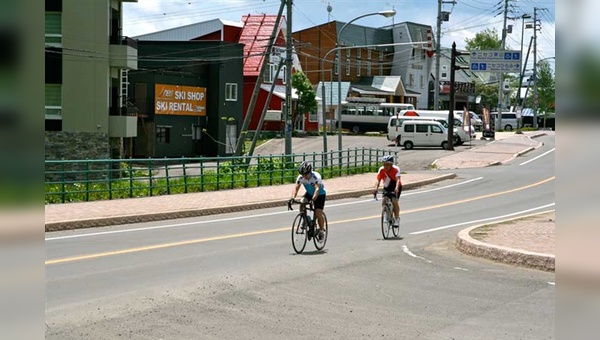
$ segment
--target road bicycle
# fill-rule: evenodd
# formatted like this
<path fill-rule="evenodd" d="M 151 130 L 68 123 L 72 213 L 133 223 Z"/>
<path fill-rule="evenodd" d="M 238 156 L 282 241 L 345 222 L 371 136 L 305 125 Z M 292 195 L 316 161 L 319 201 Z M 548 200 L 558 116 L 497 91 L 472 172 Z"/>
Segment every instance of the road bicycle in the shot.
<path fill-rule="evenodd" d="M 293 210 L 292 205 L 295 204 L 299 204 L 300 208 L 299 212 L 295 218 L 292 227 L 291 234 L 293 247 L 296 253 L 300 254 L 304 251 L 307 241 L 313 240 L 316 249 L 320 251 L 324 248 L 327 240 L 328 232 L 328 228 L 327 217 L 323 211 L 323 224 L 324 230 L 322 238 L 317 237 L 319 227 L 316 218 L 312 201 L 306 203 L 295 199 L 290 199 L 288 202 L 288 210 Z M 308 214 L 312 211 L 312 217 Z"/>
<path fill-rule="evenodd" d="M 383 204 L 381 216 L 381 227 L 382 235 L 384 239 L 388 239 L 390 236 L 390 230 L 395 238 L 399 236 L 399 227 L 393 227 L 393 223 L 394 217 L 392 199 L 394 196 L 394 192 L 390 191 L 382 190 L 382 194 Z M 377 192 L 375 192 L 374 195 L 375 200 L 377 201 Z"/>

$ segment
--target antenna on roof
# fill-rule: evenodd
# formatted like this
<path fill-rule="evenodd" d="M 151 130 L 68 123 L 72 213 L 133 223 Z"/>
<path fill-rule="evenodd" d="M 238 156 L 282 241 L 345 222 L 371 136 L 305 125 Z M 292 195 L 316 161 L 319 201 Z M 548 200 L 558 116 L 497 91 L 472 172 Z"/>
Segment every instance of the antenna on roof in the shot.
<path fill-rule="evenodd" d="M 328 22 L 332 21 L 331 20 L 331 17 L 332 7 L 328 1 L 327 9 L 328 15 Z"/>

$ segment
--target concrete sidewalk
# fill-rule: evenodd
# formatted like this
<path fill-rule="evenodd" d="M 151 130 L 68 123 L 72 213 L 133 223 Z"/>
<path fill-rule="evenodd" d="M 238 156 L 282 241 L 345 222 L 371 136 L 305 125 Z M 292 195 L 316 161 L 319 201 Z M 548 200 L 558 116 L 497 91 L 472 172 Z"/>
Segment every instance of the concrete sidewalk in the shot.
<path fill-rule="evenodd" d="M 285 185 L 196 193 L 104 201 L 45 205 L 45 228 L 46 232 L 71 229 L 96 227 L 199 216 L 279 206 L 284 206 L 291 193 L 292 184 Z M 544 270 L 554 270 L 554 223 L 552 214 L 552 223 L 546 223 L 541 228 L 528 222 L 521 223 L 517 220 L 514 228 L 506 227 L 514 224 L 502 224 L 473 227 L 457 234 L 457 247 L 463 252 L 500 261 L 522 265 Z M 483 167 L 508 162 L 518 156 L 543 145 L 532 138 L 540 135 L 531 133 L 520 135 L 512 133 L 497 134 L 495 141 L 482 146 L 449 155 L 434 162 L 437 169 L 443 171 L 427 171 L 403 174 L 404 189 L 410 189 L 455 177 L 450 170 L 461 168 Z M 350 176 L 326 180 L 328 200 L 357 197 L 371 193 L 374 184 L 374 173 Z M 536 252 L 540 244 L 540 233 L 552 236 L 541 239 L 552 253 Z M 477 228 L 485 228 L 487 237 L 476 240 L 471 236 L 478 233 Z M 526 259 L 531 257 L 530 253 L 534 253 L 535 260 L 515 261 L 515 258 Z M 503 247 L 501 252 L 492 250 L 498 247 Z M 518 240 L 519 244 L 511 244 L 512 240 Z M 513 237 L 512 233 L 519 233 L 518 237 Z"/>

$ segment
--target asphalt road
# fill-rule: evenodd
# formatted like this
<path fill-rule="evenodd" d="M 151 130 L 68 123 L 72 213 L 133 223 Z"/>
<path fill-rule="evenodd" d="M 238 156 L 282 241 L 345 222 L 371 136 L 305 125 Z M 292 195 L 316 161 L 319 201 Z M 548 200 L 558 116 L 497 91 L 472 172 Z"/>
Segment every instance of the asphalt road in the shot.
<path fill-rule="evenodd" d="M 406 150 L 402 147 L 396 147 L 393 142 L 388 141 L 385 135 L 355 135 L 350 134 L 342 136 L 342 149 L 367 148 L 387 149 L 399 156 L 399 165 L 403 171 L 427 170 L 433 161 L 439 158 L 446 156 L 450 152 L 459 152 L 491 141 L 483 141 L 478 138 L 459 146 L 455 146 L 455 151 L 449 151 L 438 148 L 415 148 L 411 150 Z M 297 154 L 302 153 L 311 153 L 315 152 L 320 153 L 324 151 L 323 142 L 323 137 L 319 136 L 308 136 L 299 138 L 297 137 L 292 138 L 292 152 Z M 255 149 L 254 155 L 282 154 L 285 149 L 285 139 L 273 139 L 265 144 L 261 145 Z M 328 136 L 327 145 L 327 150 L 338 150 L 338 136 Z"/>
<path fill-rule="evenodd" d="M 136 339 L 216 339 L 233 338 L 256 339 L 348 339 L 367 338 L 422 339 L 554 339 L 555 299 L 555 274 L 499 264 L 461 254 L 452 245 L 456 232 L 470 225 L 500 220 L 541 210 L 554 203 L 554 152 L 535 159 L 555 146 L 553 137 L 542 137 L 545 146 L 508 165 L 457 171 L 457 178 L 404 194 L 402 201 L 402 239 L 383 241 L 379 228 L 379 203 L 369 197 L 329 202 L 326 208 L 331 230 L 325 253 L 314 252 L 313 244 L 308 244 L 306 254 L 296 256 L 291 247 L 289 226 L 295 214 L 278 208 L 198 218 L 54 233 L 46 241 L 46 339 L 112 339 L 120 337 Z"/>

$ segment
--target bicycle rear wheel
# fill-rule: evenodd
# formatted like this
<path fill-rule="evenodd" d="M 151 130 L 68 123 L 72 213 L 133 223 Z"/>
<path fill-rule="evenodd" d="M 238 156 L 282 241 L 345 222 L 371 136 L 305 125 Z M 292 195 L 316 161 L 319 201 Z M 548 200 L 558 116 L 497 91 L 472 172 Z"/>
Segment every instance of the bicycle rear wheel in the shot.
<path fill-rule="evenodd" d="M 389 237 L 390 229 L 392 229 L 392 215 L 387 206 L 383 206 L 385 207 L 382 209 L 381 218 L 381 227 L 382 235 L 384 239 L 388 239 Z"/>
<path fill-rule="evenodd" d="M 324 232 L 323 237 L 320 241 L 317 236 L 313 238 L 313 239 L 316 249 L 320 251 L 324 248 L 327 241 L 328 233 L 328 225 L 327 218 L 324 212 L 322 213 L 323 217 L 323 224 Z M 319 233 L 319 228 L 318 221 L 315 221 L 315 234 Z"/>
<path fill-rule="evenodd" d="M 296 253 L 301 254 L 305 248 L 307 240 L 307 236 L 308 228 L 305 218 L 302 214 L 298 214 L 294 220 L 291 232 L 292 242 L 293 247 Z"/>

